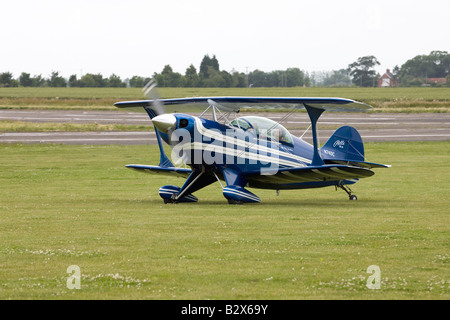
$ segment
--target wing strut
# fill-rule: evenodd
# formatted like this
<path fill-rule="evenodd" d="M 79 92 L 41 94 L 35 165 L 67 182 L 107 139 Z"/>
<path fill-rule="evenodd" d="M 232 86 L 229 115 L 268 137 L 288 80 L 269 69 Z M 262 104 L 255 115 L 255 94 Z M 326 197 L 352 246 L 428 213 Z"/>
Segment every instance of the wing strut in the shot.
<path fill-rule="evenodd" d="M 319 148 L 317 136 L 317 129 L 316 125 L 318 120 L 321 115 L 325 110 L 325 109 L 314 107 L 309 106 L 305 104 L 304 105 L 310 118 L 313 138 L 313 146 L 314 150 L 313 157 L 311 165 L 313 166 L 317 166 L 324 165 L 324 162 L 321 157 L 319 152 Z"/>

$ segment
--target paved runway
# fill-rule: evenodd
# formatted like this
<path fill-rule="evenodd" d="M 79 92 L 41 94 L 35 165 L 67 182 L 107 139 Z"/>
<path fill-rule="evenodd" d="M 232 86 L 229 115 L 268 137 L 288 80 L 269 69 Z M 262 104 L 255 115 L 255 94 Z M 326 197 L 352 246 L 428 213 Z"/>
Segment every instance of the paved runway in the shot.
<path fill-rule="evenodd" d="M 364 142 L 401 141 L 427 141 L 450 140 L 450 114 L 444 113 L 411 114 L 361 113 L 324 113 L 318 124 L 320 142 L 324 143 L 339 126 L 348 125 L 355 127 L 360 133 Z M 0 120 L 11 120 L 31 122 L 78 123 L 120 124 L 137 125 L 148 125 L 150 131 L 152 127 L 151 121 L 145 113 L 137 113 L 118 111 L 102 111 L 20 110 L 0 110 Z M 156 139 L 153 131 L 146 132 L 66 132 L 24 133 L 0 133 L 0 143 L 47 143 L 82 144 L 156 144 Z M 294 135 L 301 137 L 310 124 L 307 113 L 296 113 L 281 123 Z M 286 115 L 283 113 L 250 113 L 246 115 L 255 115 L 266 116 L 278 122 Z M 311 143 L 311 132 L 309 129 L 302 138 Z M 242 112 L 239 116 L 245 116 Z"/>

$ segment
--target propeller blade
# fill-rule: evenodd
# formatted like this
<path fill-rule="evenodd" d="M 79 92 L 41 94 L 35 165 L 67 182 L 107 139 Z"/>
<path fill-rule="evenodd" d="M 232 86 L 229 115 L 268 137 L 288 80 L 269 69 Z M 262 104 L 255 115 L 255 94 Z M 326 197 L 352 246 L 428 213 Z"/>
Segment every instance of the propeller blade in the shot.
<path fill-rule="evenodd" d="M 148 98 L 152 100 L 152 104 L 150 108 L 157 114 L 155 115 L 161 115 L 166 113 L 164 105 L 160 98 L 156 88 L 157 87 L 157 83 L 152 78 L 143 88 L 142 90 L 145 96 Z"/>

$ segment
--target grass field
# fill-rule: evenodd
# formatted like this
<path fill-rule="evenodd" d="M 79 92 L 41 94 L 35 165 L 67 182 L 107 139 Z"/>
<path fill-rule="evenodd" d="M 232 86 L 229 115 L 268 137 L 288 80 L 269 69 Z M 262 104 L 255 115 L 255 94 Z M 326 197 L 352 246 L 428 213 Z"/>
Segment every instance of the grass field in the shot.
<path fill-rule="evenodd" d="M 322 88 L 318 87 L 302 88 L 295 88 L 159 88 L 159 92 L 162 98 L 174 98 L 200 96 L 283 96 L 339 97 L 352 99 L 370 104 L 375 107 L 374 112 L 450 112 L 450 88 Z M 29 108 L 52 109 L 86 109 L 113 110 L 115 102 L 126 100 L 138 100 L 144 98 L 141 89 L 137 88 L 0 88 L 0 108 Z"/>
<path fill-rule="evenodd" d="M 219 185 L 215 184 L 196 193 L 201 202 L 194 204 L 164 205 L 158 194 L 159 187 L 166 184 L 183 184 L 182 179 L 140 174 L 123 167 L 129 163 L 158 163 L 159 155 L 156 146 L 0 145 L 1 172 L 0 177 L 0 299 L 442 299 L 449 300 L 450 265 L 449 172 L 450 142 L 366 144 L 366 154 L 369 160 L 394 165 L 388 169 L 377 170 L 374 177 L 361 181 L 352 188 L 358 196 L 359 201 L 349 201 L 346 194 L 333 188 L 281 192 L 279 196 L 273 191 L 251 189 L 264 200 L 259 204 L 231 206 L 226 203 Z M 67 285 L 67 267 L 78 265 L 81 273 L 81 290 L 68 290 Z M 381 273 L 381 289 L 369 290 L 366 285 L 369 275 L 366 269 L 373 264 L 379 266 Z"/>

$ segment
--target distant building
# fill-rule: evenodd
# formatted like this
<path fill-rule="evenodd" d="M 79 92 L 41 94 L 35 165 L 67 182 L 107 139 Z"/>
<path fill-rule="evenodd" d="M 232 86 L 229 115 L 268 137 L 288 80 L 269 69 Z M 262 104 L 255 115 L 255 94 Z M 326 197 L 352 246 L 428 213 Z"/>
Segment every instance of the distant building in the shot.
<path fill-rule="evenodd" d="M 445 78 L 427 78 L 427 83 L 432 84 L 445 84 L 447 83 L 447 79 Z"/>
<path fill-rule="evenodd" d="M 377 87 L 393 87 L 398 85 L 398 80 L 390 71 L 390 69 L 387 69 L 385 73 L 379 78 Z"/>

